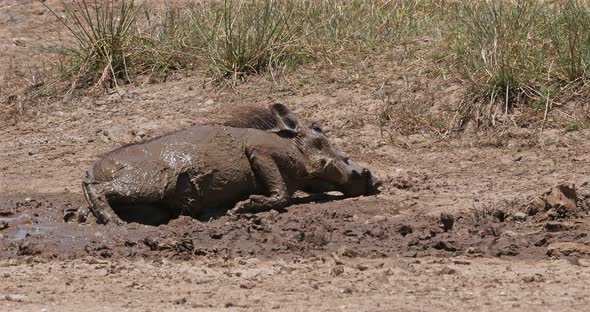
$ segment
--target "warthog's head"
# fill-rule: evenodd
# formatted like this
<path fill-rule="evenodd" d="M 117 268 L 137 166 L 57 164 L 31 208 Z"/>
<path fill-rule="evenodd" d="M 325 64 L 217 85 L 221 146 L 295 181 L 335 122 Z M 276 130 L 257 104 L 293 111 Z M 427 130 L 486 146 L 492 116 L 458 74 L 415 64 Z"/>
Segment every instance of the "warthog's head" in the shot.
<path fill-rule="evenodd" d="M 270 106 L 270 112 L 262 109 L 253 109 L 249 111 L 250 116 L 246 118 L 238 118 L 228 125 L 240 127 L 250 127 L 268 130 L 282 137 L 291 139 L 303 153 L 306 159 L 306 166 L 310 175 L 309 180 L 303 190 L 309 193 L 318 193 L 332 191 L 338 191 L 347 196 L 355 196 L 376 194 L 381 183 L 368 169 L 350 160 L 350 156 L 336 148 L 329 140 L 328 136 L 317 123 L 304 123 L 283 104 L 274 104 Z M 244 122 L 250 121 L 249 125 L 239 123 L 240 119 Z"/>

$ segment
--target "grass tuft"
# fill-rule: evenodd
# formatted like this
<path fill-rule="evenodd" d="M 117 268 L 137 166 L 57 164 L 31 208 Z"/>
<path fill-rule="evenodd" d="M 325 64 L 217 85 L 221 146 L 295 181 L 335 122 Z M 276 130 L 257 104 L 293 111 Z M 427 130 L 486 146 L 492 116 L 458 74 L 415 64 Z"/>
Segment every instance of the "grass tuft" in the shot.
<path fill-rule="evenodd" d="M 134 0 L 108 0 L 104 1 L 76 0 L 74 1 L 61 1 L 65 17 L 61 17 L 58 13 L 42 2 L 63 24 L 69 35 L 69 40 L 56 51 L 66 57 L 62 65 L 63 74 L 71 81 L 71 89 L 88 85 L 112 87 L 117 86 L 120 81 L 126 83 L 130 81 L 129 71 L 133 65 L 133 46 L 137 29 L 137 22 L 142 6 L 136 5 Z"/>
<path fill-rule="evenodd" d="M 528 118 L 521 123 L 544 127 L 548 110 L 562 98 L 567 97 L 586 85 L 590 60 L 590 34 L 586 31 L 590 26 L 590 2 L 586 0 L 539 1 L 531 0 L 499 1 L 482 0 L 463 2 L 456 14 L 457 23 L 449 25 L 453 55 L 457 72 L 468 81 L 468 86 L 471 90 L 470 98 L 462 109 L 468 114 L 467 119 L 476 119 L 477 125 L 494 126 L 500 119 L 514 123 L 519 123 L 514 118 L 500 118 L 497 116 L 513 114 L 516 109 L 531 111 L 523 115 L 539 116 L 534 123 Z"/>
<path fill-rule="evenodd" d="M 206 65 L 213 77 L 237 82 L 249 75 L 268 72 L 274 75 L 313 59 L 324 59 L 333 60 L 348 52 L 384 53 L 397 44 L 418 34 L 429 26 L 444 1 L 432 1 L 406 0 L 398 1 L 368 0 L 305 1 L 293 0 L 248 0 L 196 1 L 182 7 L 167 7 L 153 14 L 147 4 L 136 5 L 133 0 L 75 0 L 61 3 L 65 10 L 65 17 L 60 19 L 64 25 L 71 40 L 62 45 L 58 51 L 66 57 L 62 69 L 73 88 L 100 84 L 107 87 L 117 86 L 119 82 L 129 83 L 133 73 L 165 74 L 169 71 Z M 60 17 L 56 12 L 49 8 L 54 15 Z M 146 25 L 142 30 L 139 24 Z"/>
<path fill-rule="evenodd" d="M 547 14 L 547 21 L 546 36 L 551 39 L 552 49 L 555 56 L 557 68 L 555 71 L 557 75 L 556 79 L 561 80 L 566 83 L 578 80 L 586 77 L 590 68 L 590 34 L 587 29 L 590 29 L 590 2 L 583 0 L 564 0 L 557 3 L 558 8 L 555 14 Z"/>
<path fill-rule="evenodd" d="M 587 84 L 590 58 L 590 0 L 537 1 L 533 0 L 480 0 L 468 1 L 436 0 L 352 0 L 314 1 L 292 0 L 197 0 L 172 7 L 167 3 L 163 9 L 148 2 L 137 3 L 133 0 L 62 0 L 63 16 L 50 9 L 66 27 L 65 42 L 59 46 L 61 77 L 68 81 L 70 89 L 101 86 L 109 88 L 128 83 L 146 73 L 154 81 L 165 79 L 169 73 L 179 70 L 208 69 L 209 74 L 218 81 L 240 82 L 251 74 L 270 73 L 273 77 L 305 62 L 322 62 L 327 66 L 347 66 L 360 58 L 364 60 L 385 58 L 403 70 L 411 67 L 409 78 L 456 80 L 468 91 L 463 100 L 453 102 L 455 107 L 428 102 L 420 107 L 411 101 L 406 101 L 407 93 L 400 93 L 380 116 L 385 127 L 391 123 L 394 133 L 434 132 L 441 136 L 460 132 L 474 121 L 477 127 L 504 124 L 545 127 L 546 122 L 552 118 L 552 108 L 590 90 Z M 581 113 L 565 122 L 575 124 L 590 121 L 582 104 Z M 417 85 L 424 94 L 429 91 Z"/>
<path fill-rule="evenodd" d="M 227 78 L 234 81 L 240 80 L 247 75 L 268 71 L 272 73 L 300 63 L 305 54 L 301 44 L 303 16 L 298 14 L 299 5 L 297 1 L 290 1 L 264 0 L 260 1 L 226 0 L 222 5 L 196 6 L 192 12 L 192 19 L 197 30 L 197 42 L 205 44 L 203 52 L 213 76 Z"/>
<path fill-rule="evenodd" d="M 539 32 L 543 25 L 542 4 L 534 0 L 502 1 L 486 1 L 466 2 L 458 13 L 458 22 L 453 31 L 455 58 L 462 75 L 468 79 L 479 94 L 488 97 L 497 97 L 500 101 L 507 99 L 509 106 L 515 101 L 523 88 L 536 87 L 540 78 L 544 77 L 545 63 L 544 55 L 545 41 Z"/>

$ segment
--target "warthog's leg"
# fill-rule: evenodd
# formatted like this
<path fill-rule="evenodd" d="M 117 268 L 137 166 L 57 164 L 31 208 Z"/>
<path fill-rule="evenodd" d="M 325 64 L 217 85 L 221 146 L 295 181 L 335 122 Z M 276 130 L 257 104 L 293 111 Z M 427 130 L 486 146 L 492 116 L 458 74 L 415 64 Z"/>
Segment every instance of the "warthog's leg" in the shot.
<path fill-rule="evenodd" d="M 82 183 L 82 188 L 86 199 L 90 206 L 90 210 L 97 219 L 99 223 L 107 224 L 107 223 L 111 222 L 118 225 L 125 224 L 115 213 L 108 203 L 105 192 L 105 182 L 101 182 L 93 181 L 89 172 L 87 172 Z"/>
<path fill-rule="evenodd" d="M 247 151 L 250 163 L 258 181 L 267 189 L 268 196 L 258 195 L 252 195 L 246 200 L 238 202 L 228 213 L 229 215 L 240 213 L 253 213 L 265 211 L 281 209 L 289 205 L 289 197 L 286 185 L 283 180 L 282 176 L 276 163 L 270 156 L 257 154 L 253 151 Z"/>

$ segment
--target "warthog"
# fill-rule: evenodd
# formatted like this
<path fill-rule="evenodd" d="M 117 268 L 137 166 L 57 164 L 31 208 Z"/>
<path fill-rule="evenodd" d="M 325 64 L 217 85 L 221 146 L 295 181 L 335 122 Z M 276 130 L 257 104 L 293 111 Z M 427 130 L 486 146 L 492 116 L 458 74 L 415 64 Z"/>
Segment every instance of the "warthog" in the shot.
<path fill-rule="evenodd" d="M 273 104 L 268 108 L 242 108 L 241 113 L 221 124 L 199 125 L 183 130 L 167 134 L 143 143 L 124 146 L 105 155 L 87 172 L 83 182 L 83 190 L 91 212 L 99 223 L 137 222 L 147 224 L 162 224 L 181 215 L 187 215 L 203 220 L 224 214 L 250 213 L 281 209 L 289 205 L 291 196 L 298 190 L 312 193 L 339 191 L 348 196 L 357 196 L 377 193 L 380 183 L 369 170 L 351 161 L 348 155 L 335 148 L 317 123 L 304 124 L 283 104 Z"/>

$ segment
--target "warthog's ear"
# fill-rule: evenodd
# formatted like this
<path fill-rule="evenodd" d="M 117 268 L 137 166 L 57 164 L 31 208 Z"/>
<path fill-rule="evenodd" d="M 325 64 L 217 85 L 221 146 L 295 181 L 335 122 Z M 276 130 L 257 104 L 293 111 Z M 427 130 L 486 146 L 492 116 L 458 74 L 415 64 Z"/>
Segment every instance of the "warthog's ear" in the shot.
<path fill-rule="evenodd" d="M 297 116 L 292 113 L 285 105 L 279 103 L 270 105 L 270 110 L 275 117 L 277 122 L 277 130 L 282 131 L 289 131 L 296 132 L 300 126 L 299 120 L 298 120 Z"/>

